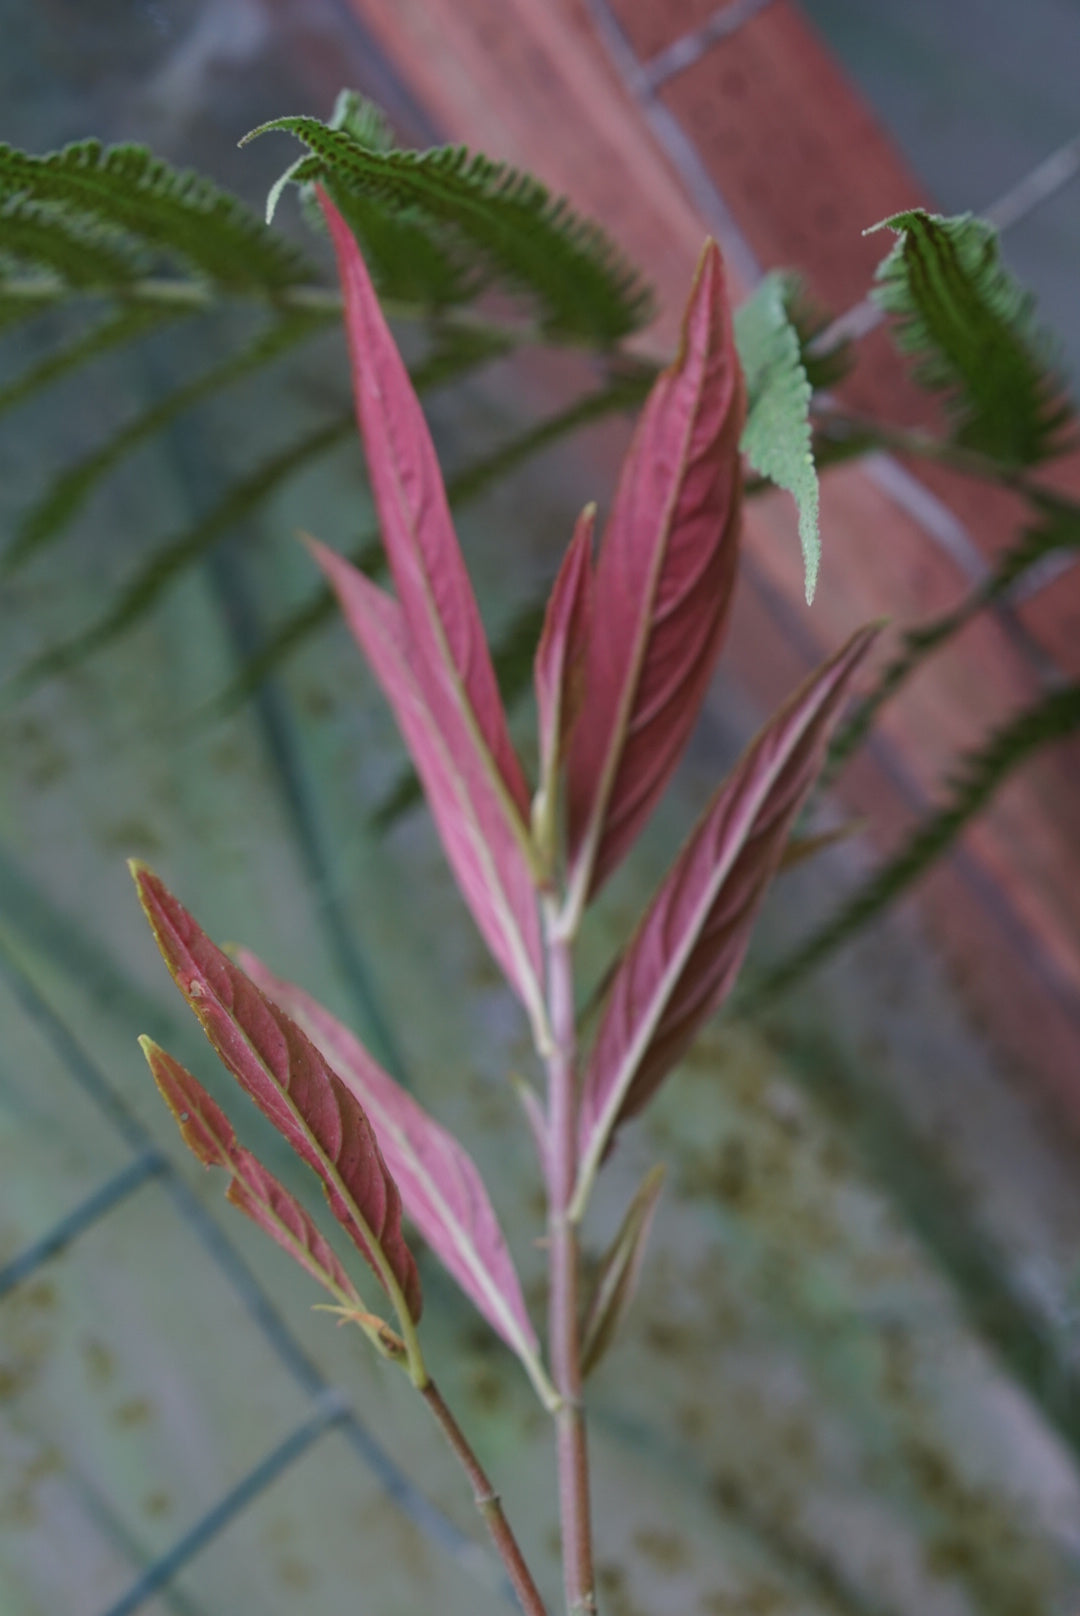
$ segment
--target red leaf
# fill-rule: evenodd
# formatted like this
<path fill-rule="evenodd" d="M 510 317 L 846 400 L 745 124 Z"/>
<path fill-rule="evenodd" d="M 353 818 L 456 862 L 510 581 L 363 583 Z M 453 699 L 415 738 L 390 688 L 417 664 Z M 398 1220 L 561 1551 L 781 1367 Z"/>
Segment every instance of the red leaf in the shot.
<path fill-rule="evenodd" d="M 618 1126 L 642 1109 L 732 986 L 744 956 L 757 910 L 783 853 L 790 827 L 821 766 L 828 739 L 854 672 L 878 631 L 863 628 L 794 694 L 749 747 L 700 820 L 640 924 L 617 972 L 584 1080 L 581 1125 L 582 1185 L 594 1171 Z"/>
<path fill-rule="evenodd" d="M 189 1071 L 147 1037 L 139 1040 L 158 1087 L 174 1116 L 186 1144 L 204 1165 L 225 1168 L 233 1177 L 227 1196 L 342 1303 L 361 1308 L 360 1297 L 337 1257 L 306 1211 L 249 1151 L 240 1146 L 226 1116 Z"/>
<path fill-rule="evenodd" d="M 697 716 L 722 643 L 736 567 L 742 488 L 739 442 L 745 415 L 744 385 L 736 352 L 719 248 L 710 241 L 703 254 L 684 321 L 680 354 L 651 391 L 623 471 L 598 563 L 593 620 L 586 665 L 585 701 L 568 758 L 568 827 L 573 891 L 578 904 L 593 894 L 630 848 L 676 767 Z"/>
<path fill-rule="evenodd" d="M 538 1345 L 509 1250 L 477 1168 L 462 1146 L 380 1067 L 361 1044 L 336 1018 L 300 989 L 274 976 L 256 957 L 244 950 L 239 958 L 255 984 L 305 1030 L 369 1116 L 377 1132 L 387 1165 L 399 1188 L 407 1215 L 483 1316 L 521 1358 L 536 1360 Z"/>
<path fill-rule="evenodd" d="M 535 660 L 535 685 L 537 698 L 542 780 L 549 791 L 579 715 L 584 692 L 584 666 L 592 609 L 592 539 L 595 522 L 595 505 L 588 505 L 579 518 L 570 545 L 554 583 Z"/>
<path fill-rule="evenodd" d="M 150 870 L 132 861 L 139 896 L 167 966 L 223 1062 L 302 1159 L 319 1174 L 332 1211 L 361 1252 L 393 1301 L 396 1287 L 413 1322 L 419 1319 L 422 1304 L 418 1272 L 402 1235 L 400 1196 L 385 1164 L 369 1122 L 353 1096 L 303 1032 L 202 932 L 193 918 Z"/>
<path fill-rule="evenodd" d="M 322 545 L 311 542 L 312 551 L 336 592 L 348 623 L 389 701 L 420 777 L 448 859 L 460 889 L 491 952 L 528 1009 L 536 1028 L 544 1024 L 540 933 L 535 888 L 523 855 L 484 773 L 476 765 L 475 754 L 437 723 L 420 690 L 401 607 L 348 562 Z"/>
<path fill-rule="evenodd" d="M 358 419 L 385 548 L 415 654 L 414 673 L 437 723 L 445 727 L 451 713 L 499 790 L 506 813 L 525 832 L 530 794 L 513 748 L 481 620 L 452 523 L 442 478 L 423 412 L 379 306 L 378 300 L 354 237 L 327 193 L 317 188 L 336 251 L 343 293 Z"/>

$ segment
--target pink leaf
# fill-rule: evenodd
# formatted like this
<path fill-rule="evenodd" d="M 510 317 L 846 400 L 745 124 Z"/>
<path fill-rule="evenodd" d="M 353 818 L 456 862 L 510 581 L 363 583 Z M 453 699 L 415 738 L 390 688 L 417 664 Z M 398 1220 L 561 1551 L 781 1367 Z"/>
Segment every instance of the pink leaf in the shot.
<path fill-rule="evenodd" d="M 686 745 L 721 647 L 734 581 L 743 489 L 738 445 L 745 416 L 744 382 L 736 353 L 719 249 L 710 241 L 703 254 L 684 321 L 680 354 L 651 391 L 624 468 L 598 563 L 593 620 L 587 656 L 584 705 L 568 758 L 568 827 L 573 886 L 579 903 L 594 893 L 627 852 L 662 793 Z"/>
<path fill-rule="evenodd" d="M 302 990 L 274 976 L 256 957 L 244 950 L 239 957 L 245 970 L 260 989 L 304 1029 L 362 1106 L 376 1129 L 387 1165 L 399 1188 L 406 1213 L 478 1310 L 519 1356 L 535 1359 L 538 1345 L 509 1250 L 477 1168 L 460 1144 L 389 1076 L 340 1022 Z"/>
<path fill-rule="evenodd" d="M 360 1306 L 360 1298 L 337 1257 L 306 1211 L 249 1151 L 240 1146 L 226 1116 L 189 1071 L 147 1037 L 139 1040 L 160 1092 L 172 1112 L 186 1144 L 203 1164 L 225 1168 L 232 1176 L 228 1197 L 340 1301 Z"/>
<path fill-rule="evenodd" d="M 875 627 L 861 630 L 790 698 L 747 750 L 702 817 L 639 926 L 616 975 L 584 1080 L 580 1154 L 592 1173 L 620 1123 L 640 1111 L 729 992 L 745 954 L 756 913 L 784 849 L 790 827 L 821 766 L 828 739 L 853 674 L 878 631 Z"/>
<path fill-rule="evenodd" d="M 222 1061 L 301 1158 L 319 1174 L 332 1211 L 357 1246 L 396 1306 L 399 1298 L 413 1322 L 420 1318 L 422 1302 L 418 1272 L 402 1235 L 400 1198 L 363 1109 L 304 1033 L 201 931 L 195 920 L 152 872 L 132 861 L 139 896 L 166 964 Z"/>
<path fill-rule="evenodd" d="M 595 521 L 595 505 L 589 505 L 578 519 L 572 540 L 556 579 L 546 610 L 543 629 L 535 660 L 535 683 L 538 711 L 542 779 L 549 788 L 557 768 L 563 757 L 578 716 L 584 694 L 584 665 L 592 608 L 592 538 Z"/>
<path fill-rule="evenodd" d="M 317 189 L 335 247 L 343 293 L 358 419 L 386 552 L 414 651 L 414 674 L 437 723 L 445 728 L 451 715 L 502 798 L 504 810 L 525 836 L 530 795 L 511 740 L 480 616 L 455 533 L 439 467 L 424 415 L 387 325 L 355 239 L 327 193 Z"/>
<path fill-rule="evenodd" d="M 541 945 L 535 888 L 523 855 L 487 779 L 468 745 L 455 745 L 455 735 L 439 725 L 427 705 L 417 679 L 402 608 L 348 562 L 320 544 L 311 541 L 312 552 L 335 589 L 350 628 L 368 660 L 392 709 L 423 785 L 447 857 L 461 891 L 492 954 L 523 1001 L 537 1027 L 544 1022 Z"/>

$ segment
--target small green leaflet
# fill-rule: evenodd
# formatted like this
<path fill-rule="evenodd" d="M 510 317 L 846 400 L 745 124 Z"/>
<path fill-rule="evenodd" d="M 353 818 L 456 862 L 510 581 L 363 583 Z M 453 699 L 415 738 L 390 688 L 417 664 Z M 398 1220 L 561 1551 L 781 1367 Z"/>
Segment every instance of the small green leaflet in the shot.
<path fill-rule="evenodd" d="M 1047 358 L 1047 343 L 1032 321 L 1033 298 L 1001 266 L 997 234 L 989 224 L 968 214 L 944 219 L 917 209 L 893 215 L 865 233 L 889 227 L 900 237 L 877 271 L 874 301 L 897 321 L 894 330 L 899 347 L 916 357 L 915 378 L 928 388 L 945 393 L 955 420 L 955 442 L 1008 466 L 1031 466 L 1068 448 L 1061 431 L 1075 415 Z"/>
<path fill-rule="evenodd" d="M 767 275 L 734 317 L 736 343 L 747 382 L 748 412 L 740 446 L 754 470 L 793 495 L 798 511 L 800 540 L 804 559 L 806 598 L 811 603 L 816 585 L 820 559 L 818 479 L 813 457 L 809 409 L 812 390 L 802 359 L 798 332 L 788 312 L 794 285 L 789 276 L 776 272 Z"/>

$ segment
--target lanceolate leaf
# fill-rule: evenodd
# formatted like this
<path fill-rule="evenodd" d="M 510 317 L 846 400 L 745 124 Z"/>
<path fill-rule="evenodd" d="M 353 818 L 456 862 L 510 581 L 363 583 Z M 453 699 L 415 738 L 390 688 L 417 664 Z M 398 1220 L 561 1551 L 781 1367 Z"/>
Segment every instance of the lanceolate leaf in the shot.
<path fill-rule="evenodd" d="M 430 710 L 416 676 L 414 656 L 401 606 L 350 564 L 322 545 L 311 543 L 312 552 L 335 589 L 347 621 L 392 708 L 425 791 L 448 860 L 463 895 L 492 954 L 523 1001 L 537 1030 L 544 1026 L 542 962 L 536 895 L 530 871 L 488 774 L 479 763 L 475 750 L 462 742 L 456 727 L 440 722 Z"/>
<path fill-rule="evenodd" d="M 592 537 L 595 520 L 595 506 L 590 504 L 582 514 L 550 595 L 535 661 L 535 677 L 542 771 L 545 778 L 561 758 L 582 703 L 584 662 L 592 607 Z"/>
<path fill-rule="evenodd" d="M 872 229 L 891 228 L 900 238 L 878 270 L 874 298 L 886 312 L 896 316 L 900 346 L 917 357 L 916 376 L 930 387 L 944 391 L 957 419 L 957 441 L 1009 465 L 1030 465 L 1062 450 L 1062 428 L 1075 419 L 1072 407 L 1062 396 L 1061 382 L 1047 363 L 1045 344 L 1034 329 L 1031 298 L 1002 267 L 996 234 L 988 222 L 966 215 L 946 219 L 916 209 L 891 216 Z"/>
<path fill-rule="evenodd" d="M 400 1198 L 363 1109 L 304 1033 L 203 933 L 192 917 L 148 868 L 132 863 L 139 896 L 166 964 L 222 1061 L 301 1158 L 319 1174 L 332 1211 L 366 1259 L 395 1306 L 416 1322 L 422 1306 L 418 1272 L 402 1235 Z"/>
<path fill-rule="evenodd" d="M 621 1226 L 599 1269 L 582 1331 L 581 1365 L 583 1376 L 590 1373 L 612 1344 L 637 1290 L 645 1249 L 666 1170 L 659 1164 L 648 1173 L 631 1201 Z"/>
<path fill-rule="evenodd" d="M 584 1080 L 581 1124 L 582 1184 L 595 1169 L 619 1124 L 640 1111 L 730 990 L 743 959 L 757 910 L 784 850 L 791 825 L 820 768 L 828 738 L 854 672 L 878 630 L 862 629 L 796 692 L 747 750 L 702 817 L 640 924 L 615 977 Z"/>
<path fill-rule="evenodd" d="M 360 1298 L 337 1257 L 306 1211 L 251 1153 L 239 1145 L 234 1131 L 226 1116 L 189 1071 L 146 1036 L 139 1041 L 158 1088 L 175 1119 L 186 1144 L 204 1165 L 224 1168 L 233 1176 L 227 1197 L 259 1225 L 339 1301 L 360 1304 Z"/>
<path fill-rule="evenodd" d="M 453 527 L 443 481 L 422 409 L 385 321 L 355 240 L 332 201 L 319 193 L 336 249 L 344 297 L 358 418 L 383 538 L 412 647 L 414 672 L 434 718 L 454 735 L 456 745 L 468 745 L 504 799 L 507 817 L 522 827 L 528 812 L 528 789 L 510 738 L 480 616 Z"/>
<path fill-rule="evenodd" d="M 592 540 L 596 507 L 590 504 L 582 514 L 550 595 L 534 663 L 534 679 L 537 703 L 540 759 L 540 782 L 533 809 L 533 831 L 545 858 L 550 858 L 554 850 L 559 771 L 580 712 L 584 691 L 584 667 L 592 610 Z"/>
<path fill-rule="evenodd" d="M 778 486 L 790 492 L 796 501 L 804 563 L 806 597 L 809 604 L 814 595 L 820 559 L 818 480 L 812 453 L 810 415 L 811 386 L 803 363 L 799 333 L 788 312 L 789 278 L 776 272 L 765 277 L 752 296 L 737 312 L 734 322 L 735 337 L 746 378 L 749 411 L 740 444 L 751 466 Z"/>
<path fill-rule="evenodd" d="M 685 318 L 680 354 L 650 392 L 621 480 L 597 568 L 594 611 L 586 664 L 585 699 L 570 751 L 568 769 L 568 832 L 575 902 L 592 894 L 625 855 L 660 796 L 682 752 L 696 718 L 722 642 L 735 573 L 742 493 L 739 445 L 744 416 L 744 393 L 718 248 L 710 242 L 703 255 Z"/>
<path fill-rule="evenodd" d="M 784 990 L 826 959 L 907 892 L 959 838 L 965 829 L 1028 758 L 1043 748 L 1080 732 L 1080 679 L 1053 689 L 992 734 L 978 747 L 961 758 L 942 803 L 916 824 L 907 840 L 829 919 L 753 985 L 748 998 L 758 1004 Z"/>
<path fill-rule="evenodd" d="M 243 968 L 261 990 L 299 1024 L 350 1089 L 375 1128 L 387 1166 L 399 1188 L 407 1215 L 483 1316 L 521 1358 L 536 1360 L 538 1343 L 525 1306 L 517 1273 L 480 1175 L 464 1148 L 389 1076 L 340 1022 L 302 990 L 274 976 L 258 959 L 245 950 L 237 956 Z"/>
<path fill-rule="evenodd" d="M 472 462 L 447 481 L 446 488 L 451 507 L 458 507 L 486 492 L 493 484 L 549 445 L 592 421 L 639 405 L 648 390 L 643 376 L 635 372 L 577 400 L 574 404 L 519 434 L 493 452 Z M 327 588 L 284 619 L 218 700 L 220 710 L 226 713 L 252 693 L 259 683 L 334 613 L 334 593 Z M 529 604 L 516 616 L 493 651 L 493 661 L 500 690 L 508 706 L 527 687 L 532 671 L 534 651 L 544 618 L 543 605 Z M 376 534 L 370 535 L 351 554 L 352 563 L 369 572 L 372 545 L 381 551 Z M 419 799 L 415 780 L 407 776 L 400 789 L 404 809 Z M 419 392 L 431 366 L 427 364 L 412 377 Z M 388 824 L 397 814 L 393 807 L 385 817 Z M 399 793 L 396 787 L 389 793 L 396 799 Z"/>

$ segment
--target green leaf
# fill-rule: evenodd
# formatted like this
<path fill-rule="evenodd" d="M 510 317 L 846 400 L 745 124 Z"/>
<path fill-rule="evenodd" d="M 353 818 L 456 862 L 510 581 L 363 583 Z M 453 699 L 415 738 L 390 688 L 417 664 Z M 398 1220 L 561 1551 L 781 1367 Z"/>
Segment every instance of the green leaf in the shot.
<path fill-rule="evenodd" d="M 657 1165 L 647 1173 L 629 1205 L 621 1225 L 599 1268 L 582 1330 L 581 1367 L 583 1376 L 589 1375 L 613 1343 L 637 1290 L 645 1248 L 665 1174 L 664 1165 Z"/>
<path fill-rule="evenodd" d="M 1062 397 L 1062 381 L 1048 365 L 1046 339 L 1034 330 L 1032 297 L 1001 266 L 997 235 L 989 224 L 968 214 L 945 219 L 916 209 L 894 215 L 871 228 L 896 230 L 900 238 L 878 269 L 873 297 L 881 308 L 896 319 L 895 333 L 900 348 L 916 357 L 915 375 L 928 389 L 943 392 L 955 420 L 956 443 L 983 453 L 1008 466 L 1031 466 L 1064 450 L 1063 428 L 1075 419 L 1071 404 Z"/>
<path fill-rule="evenodd" d="M 987 741 L 962 759 L 960 770 L 945 801 L 918 824 L 902 847 L 826 923 L 754 985 L 741 1008 L 772 998 L 814 969 L 906 893 L 957 839 L 998 790 L 1028 758 L 1048 744 L 1080 731 L 1080 682 L 1073 682 L 1052 692 L 991 735 Z"/>
<path fill-rule="evenodd" d="M 45 496 L 25 515 L 15 539 L 3 557 L 2 569 L 8 572 L 45 546 L 59 538 L 106 475 L 132 451 L 194 405 L 269 364 L 288 349 L 311 335 L 327 318 L 312 314 L 287 316 L 273 324 L 239 352 L 173 392 L 120 429 L 111 439 L 62 473 Z"/>
<path fill-rule="evenodd" d="M 39 157 L 0 143 L 0 197 L 39 207 L 38 222 L 46 221 L 45 204 L 62 223 L 57 229 L 120 232 L 151 249 L 195 268 L 221 288 L 274 292 L 314 279 L 309 263 L 293 245 L 269 230 L 242 202 L 192 170 L 177 170 L 139 145 L 128 144 L 105 147 L 97 140 L 85 140 Z"/>
<path fill-rule="evenodd" d="M 458 147 L 443 147 L 424 152 L 375 150 L 344 128 L 334 128 L 311 117 L 287 117 L 264 124 L 245 139 L 276 129 L 292 133 L 307 145 L 312 155 L 290 171 L 296 183 L 323 182 L 347 217 L 350 198 L 370 200 L 387 216 L 398 216 L 420 229 L 448 256 L 473 292 L 493 282 L 532 299 L 543 330 L 548 335 L 607 348 L 647 322 L 653 310 L 651 292 L 599 227 L 573 213 L 564 199 L 555 200 L 534 177 Z"/>
<path fill-rule="evenodd" d="M 813 457 L 809 410 L 812 391 L 802 359 L 799 334 L 787 310 L 791 286 L 786 276 L 778 273 L 767 275 L 734 318 L 736 342 L 747 381 L 748 415 L 740 445 L 753 469 L 793 495 L 797 505 L 807 601 L 813 600 L 820 559 L 818 479 Z"/>

